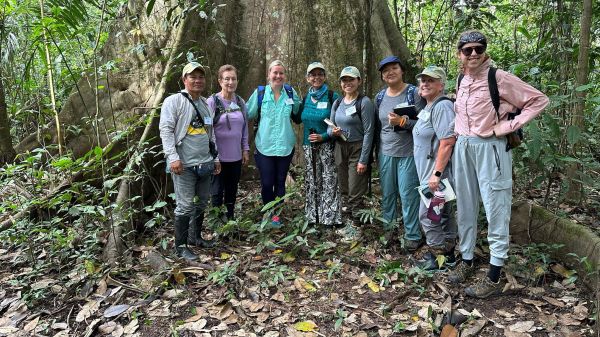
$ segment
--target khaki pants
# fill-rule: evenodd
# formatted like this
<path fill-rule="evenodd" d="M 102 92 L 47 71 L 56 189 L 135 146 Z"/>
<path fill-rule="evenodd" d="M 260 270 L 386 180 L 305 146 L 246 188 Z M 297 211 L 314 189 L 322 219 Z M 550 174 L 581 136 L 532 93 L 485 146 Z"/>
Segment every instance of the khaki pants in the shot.
<path fill-rule="evenodd" d="M 357 212 L 364 207 L 363 199 L 368 190 L 369 171 L 363 174 L 357 174 L 357 165 L 361 154 L 362 146 L 362 141 L 352 142 L 340 142 L 335 143 L 334 156 L 338 174 L 338 180 L 343 199 L 347 204 L 348 209 L 352 210 L 352 216 L 355 221 L 360 220 Z"/>

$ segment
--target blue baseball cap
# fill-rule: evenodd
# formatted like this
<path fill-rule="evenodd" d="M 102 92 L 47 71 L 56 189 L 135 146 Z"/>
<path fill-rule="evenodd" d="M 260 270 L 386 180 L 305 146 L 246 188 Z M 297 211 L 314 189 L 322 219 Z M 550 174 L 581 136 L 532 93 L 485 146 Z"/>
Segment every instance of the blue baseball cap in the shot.
<path fill-rule="evenodd" d="M 383 59 L 379 62 L 378 70 L 381 72 L 384 67 L 388 64 L 398 63 L 402 68 L 403 68 L 401 60 L 396 56 L 395 56 L 391 55 L 393 56 L 388 56 Z"/>

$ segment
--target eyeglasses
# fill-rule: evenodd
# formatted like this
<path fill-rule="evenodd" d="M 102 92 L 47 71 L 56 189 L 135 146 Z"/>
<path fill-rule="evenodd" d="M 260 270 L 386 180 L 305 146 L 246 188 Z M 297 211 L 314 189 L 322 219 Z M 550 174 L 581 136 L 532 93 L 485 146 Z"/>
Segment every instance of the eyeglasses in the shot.
<path fill-rule="evenodd" d="M 462 52 L 464 56 L 469 56 L 473 54 L 471 53 L 475 50 L 476 54 L 481 54 L 485 52 L 486 50 L 487 49 L 483 46 L 475 46 L 473 47 L 466 47 L 461 49 L 461 53 Z"/>

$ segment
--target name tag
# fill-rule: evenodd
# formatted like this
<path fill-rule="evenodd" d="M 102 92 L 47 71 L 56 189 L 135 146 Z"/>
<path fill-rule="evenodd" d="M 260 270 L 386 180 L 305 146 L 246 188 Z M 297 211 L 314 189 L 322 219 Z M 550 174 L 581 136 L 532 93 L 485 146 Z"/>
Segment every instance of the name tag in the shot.
<path fill-rule="evenodd" d="M 229 107 L 232 111 L 238 110 L 241 108 L 234 102 L 232 102 Z"/>
<path fill-rule="evenodd" d="M 355 106 L 351 106 L 351 107 L 346 108 L 345 112 L 346 116 L 350 116 L 356 113 L 356 108 Z"/>
<path fill-rule="evenodd" d="M 285 101 L 285 104 L 288 105 L 292 105 L 294 104 L 293 99 L 288 97 Z"/>
<path fill-rule="evenodd" d="M 329 102 L 318 102 L 317 107 L 317 109 L 327 109 L 328 103 Z"/>
<path fill-rule="evenodd" d="M 212 117 L 208 116 L 207 116 L 203 118 L 204 120 L 204 124 L 206 125 L 210 125 L 214 124 L 212 122 Z"/>
<path fill-rule="evenodd" d="M 426 122 L 430 119 L 431 114 L 432 113 L 427 110 L 423 109 L 417 116 L 417 118 Z"/>

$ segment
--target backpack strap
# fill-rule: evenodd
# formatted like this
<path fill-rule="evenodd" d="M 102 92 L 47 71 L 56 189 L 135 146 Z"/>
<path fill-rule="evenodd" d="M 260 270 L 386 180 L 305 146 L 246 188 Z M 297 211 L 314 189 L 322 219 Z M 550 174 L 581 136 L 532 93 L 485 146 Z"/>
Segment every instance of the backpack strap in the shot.
<path fill-rule="evenodd" d="M 334 92 L 332 90 L 328 90 L 328 101 L 330 106 L 332 106 L 333 102 Z"/>
<path fill-rule="evenodd" d="M 407 94 L 406 101 L 408 104 L 409 105 L 415 105 L 414 93 L 415 93 L 416 88 L 417 87 L 411 84 L 408 84 Z"/>
<path fill-rule="evenodd" d="M 215 104 L 215 113 L 213 123 L 215 125 L 217 124 L 221 116 L 225 110 L 224 106 L 222 102 L 217 95 L 218 94 L 214 94 L 211 96 Z"/>
<path fill-rule="evenodd" d="M 338 108 L 340 104 L 342 99 L 344 98 L 342 97 L 338 97 L 332 104 L 332 108 L 334 112 L 337 111 Z"/>
<path fill-rule="evenodd" d="M 496 73 L 497 69 L 493 67 L 490 67 L 488 71 L 488 85 L 492 103 L 496 112 L 497 120 L 499 120 L 499 113 L 500 99 L 497 80 L 496 77 Z"/>
<path fill-rule="evenodd" d="M 291 85 L 287 84 L 284 84 L 284 89 L 286 92 L 288 97 L 293 100 L 294 95 L 293 94 L 293 90 L 291 86 Z"/>
<path fill-rule="evenodd" d="M 461 83 L 464 77 L 464 74 L 462 73 L 460 73 L 457 79 L 456 89 L 456 93 L 458 96 L 458 91 Z"/>
<path fill-rule="evenodd" d="M 184 92 L 180 92 L 190 103 L 193 107 L 195 112 L 196 112 L 196 116 L 199 122 L 201 127 L 204 127 L 205 125 L 204 120 L 199 111 L 197 106 L 196 106 L 191 98 L 188 93 Z"/>
<path fill-rule="evenodd" d="M 379 110 L 379 108 L 385 95 L 387 88 L 384 88 L 378 92 L 376 96 L 376 105 Z"/>
<path fill-rule="evenodd" d="M 265 86 L 263 85 L 259 85 L 257 89 L 257 96 L 258 94 L 257 101 L 257 116 L 253 126 L 254 136 L 256 137 L 259 125 L 261 115 L 262 105 L 265 93 Z"/>

